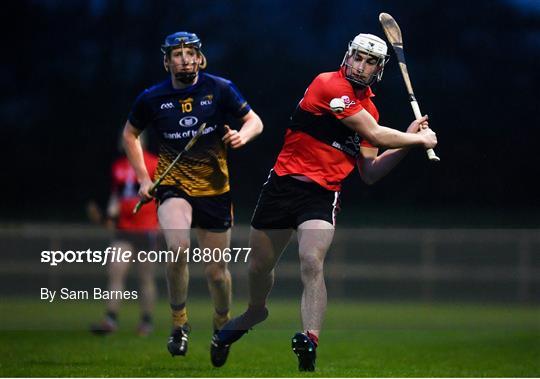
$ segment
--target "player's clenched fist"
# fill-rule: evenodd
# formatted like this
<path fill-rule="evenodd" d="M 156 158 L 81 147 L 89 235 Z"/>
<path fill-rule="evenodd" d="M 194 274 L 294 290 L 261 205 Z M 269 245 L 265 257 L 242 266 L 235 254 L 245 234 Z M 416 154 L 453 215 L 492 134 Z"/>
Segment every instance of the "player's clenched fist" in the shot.
<path fill-rule="evenodd" d="M 424 137 L 423 140 L 423 145 L 426 149 L 430 149 L 434 148 L 437 144 L 437 139 L 436 134 L 433 130 L 429 128 L 424 128 L 426 129 L 421 129 L 418 133 L 422 135 Z"/>
<path fill-rule="evenodd" d="M 138 193 L 139 197 L 140 197 L 142 202 L 145 203 L 151 201 L 153 197 L 150 191 L 153 185 L 153 182 L 148 178 L 147 178 L 140 183 L 140 187 Z"/>
<path fill-rule="evenodd" d="M 239 148 L 243 146 L 247 143 L 247 139 L 246 139 L 236 130 L 232 129 L 231 130 L 229 126 L 225 125 L 224 128 L 225 128 L 226 134 L 223 136 L 222 141 L 226 144 L 227 144 L 232 147 L 231 148 L 235 149 Z"/>
<path fill-rule="evenodd" d="M 428 115 L 425 115 L 419 119 L 415 120 L 411 123 L 407 129 L 408 134 L 409 133 L 416 133 L 420 130 L 429 128 L 428 117 Z"/>
<path fill-rule="evenodd" d="M 426 149 L 433 148 L 437 145 L 437 138 L 435 132 L 429 128 L 428 115 L 425 115 L 419 119 L 415 120 L 411 123 L 407 129 L 407 133 L 417 133 L 422 134 L 423 138 L 423 145 Z"/>

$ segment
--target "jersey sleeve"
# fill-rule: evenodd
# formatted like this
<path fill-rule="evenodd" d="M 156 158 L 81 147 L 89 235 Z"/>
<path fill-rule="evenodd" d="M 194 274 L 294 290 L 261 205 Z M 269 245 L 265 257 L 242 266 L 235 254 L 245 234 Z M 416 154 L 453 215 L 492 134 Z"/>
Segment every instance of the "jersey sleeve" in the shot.
<path fill-rule="evenodd" d="M 151 121 L 151 110 L 150 106 L 148 102 L 147 95 L 148 91 L 146 89 L 138 96 L 133 105 L 130 113 L 128 117 L 129 122 L 135 127 L 140 130 L 144 130 Z"/>
<path fill-rule="evenodd" d="M 345 80 L 335 77 L 329 77 L 323 73 L 315 78 L 308 88 L 300 104 L 302 109 L 319 115 L 326 114 L 330 114 L 340 120 L 353 115 L 365 108 L 357 101 L 355 101 L 356 97 L 352 88 Z M 340 113 L 333 112 L 330 107 L 330 101 L 335 98 L 340 98 L 344 101 L 345 105 L 344 111 Z"/>
<path fill-rule="evenodd" d="M 243 97 L 235 85 L 232 82 L 228 81 L 222 87 L 222 105 L 226 113 L 230 114 L 236 118 L 240 118 L 246 115 L 251 109 L 247 102 Z"/>

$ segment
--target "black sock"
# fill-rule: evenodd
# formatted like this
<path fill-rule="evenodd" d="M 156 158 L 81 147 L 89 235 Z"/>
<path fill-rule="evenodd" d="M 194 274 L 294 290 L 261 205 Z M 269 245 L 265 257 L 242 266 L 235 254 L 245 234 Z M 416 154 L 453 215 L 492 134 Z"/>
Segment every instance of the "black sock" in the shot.
<path fill-rule="evenodd" d="M 215 309 L 215 313 L 220 316 L 224 316 L 228 314 L 229 313 L 229 309 L 227 307 L 226 309 L 218 311 L 219 310 Z"/>
<path fill-rule="evenodd" d="M 141 316 L 141 321 L 142 323 L 146 323 L 151 324 L 152 322 L 152 315 L 149 313 L 143 313 Z"/>
<path fill-rule="evenodd" d="M 186 304 L 185 301 L 184 303 L 178 304 L 172 304 L 171 302 L 170 306 L 173 311 L 180 311 L 184 309 Z"/>
<path fill-rule="evenodd" d="M 260 314 L 265 312 L 266 307 L 264 304 L 260 305 L 255 305 L 249 304 L 247 309 L 246 314 Z"/>
<path fill-rule="evenodd" d="M 265 306 L 266 305 L 262 305 L 254 306 L 250 304 L 248 307 L 247 311 L 243 314 L 245 320 L 248 324 L 251 328 L 253 325 L 258 323 L 267 318 L 268 312 Z"/>
<path fill-rule="evenodd" d="M 117 312 L 111 311 L 107 311 L 106 313 L 106 317 L 110 319 L 115 322 L 117 322 L 117 318 L 118 318 Z"/>

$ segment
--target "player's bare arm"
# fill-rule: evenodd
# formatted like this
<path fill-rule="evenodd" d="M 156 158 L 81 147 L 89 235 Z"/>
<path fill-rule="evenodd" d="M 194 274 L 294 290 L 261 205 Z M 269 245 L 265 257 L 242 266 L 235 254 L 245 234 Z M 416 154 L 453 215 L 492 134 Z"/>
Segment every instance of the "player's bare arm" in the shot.
<path fill-rule="evenodd" d="M 426 128 L 417 133 L 406 133 L 390 128 L 379 125 L 376 121 L 367 111 L 363 109 L 355 114 L 345 118 L 341 121 L 346 125 L 364 138 L 373 145 L 378 147 L 395 148 L 418 146 L 422 146 L 427 149 L 435 147 L 437 143 L 436 135 L 431 129 Z M 420 123 L 426 120 L 423 118 L 418 120 Z"/>
<path fill-rule="evenodd" d="M 243 146 L 252 140 L 256 137 L 262 132 L 263 128 L 263 124 L 259 116 L 251 109 L 246 115 L 241 118 L 242 126 L 239 131 L 231 129 L 227 126 L 225 126 L 226 133 L 222 139 L 224 143 L 229 145 L 232 149 L 237 149 Z"/>
<path fill-rule="evenodd" d="M 360 149 L 360 154 L 357 163 L 357 167 L 362 180 L 367 184 L 372 185 L 385 176 L 405 157 L 409 149 L 407 147 L 396 149 L 392 149 L 386 150 L 383 154 L 378 155 L 378 149 L 376 148 L 362 146 Z M 412 122 L 407 129 L 407 133 L 418 133 L 421 129 L 426 129 L 429 127 L 427 115 L 420 119 Z"/>
<path fill-rule="evenodd" d="M 139 185 L 140 183 L 139 195 L 143 201 L 148 201 L 152 199 L 152 196 L 149 191 L 152 185 L 152 181 L 149 175 L 144 161 L 144 157 L 141 143 L 139 138 L 141 131 L 133 126 L 129 121 L 127 121 L 124 128 L 123 135 L 123 140 L 126 154 L 131 164 L 135 171 Z"/>

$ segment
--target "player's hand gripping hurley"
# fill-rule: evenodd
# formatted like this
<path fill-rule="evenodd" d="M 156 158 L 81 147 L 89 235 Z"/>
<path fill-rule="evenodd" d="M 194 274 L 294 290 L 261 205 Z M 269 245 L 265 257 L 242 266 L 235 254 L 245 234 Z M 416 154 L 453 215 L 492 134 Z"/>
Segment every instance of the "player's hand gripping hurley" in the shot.
<path fill-rule="evenodd" d="M 191 148 L 200 137 L 202 134 L 206 126 L 206 123 L 203 123 L 199 128 L 195 134 L 180 153 L 177 156 L 165 170 L 159 178 L 154 181 L 152 186 L 148 192 L 152 194 L 175 165 L 180 159 L 183 154 L 191 149 Z M 136 214 L 145 203 L 142 199 L 136 204 L 133 210 L 133 214 Z"/>
<path fill-rule="evenodd" d="M 409 97 L 409 100 L 416 119 L 420 119 L 422 116 L 420 109 L 415 97 L 408 72 L 404 54 L 402 36 L 401 31 L 397 23 L 392 16 L 386 13 L 381 13 L 378 17 L 387 38 L 391 44 L 396 55 Z M 432 148 L 426 150 L 429 160 L 436 162 L 440 161 L 440 159 Z"/>

